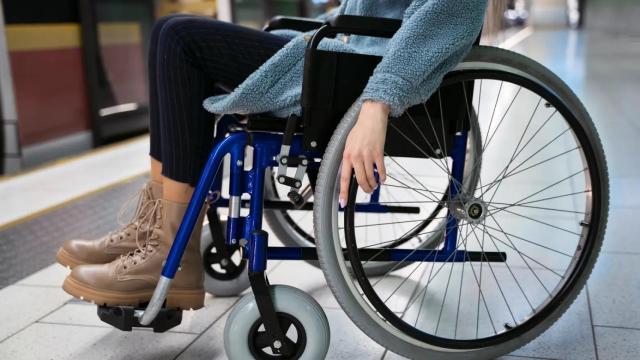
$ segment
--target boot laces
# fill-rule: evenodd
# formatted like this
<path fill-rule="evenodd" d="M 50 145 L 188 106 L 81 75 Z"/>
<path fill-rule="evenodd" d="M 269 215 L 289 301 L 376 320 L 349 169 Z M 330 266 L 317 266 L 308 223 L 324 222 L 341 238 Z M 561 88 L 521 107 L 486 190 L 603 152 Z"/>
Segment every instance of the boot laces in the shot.
<path fill-rule="evenodd" d="M 111 244 L 117 240 L 123 240 L 125 236 L 130 236 L 130 230 L 132 227 L 137 237 L 139 232 L 147 232 L 151 229 L 142 227 L 141 220 L 150 211 L 153 201 L 153 195 L 151 187 L 152 186 L 146 185 L 138 191 L 130 196 L 120 208 L 117 214 L 117 222 L 120 228 L 107 234 L 107 238 Z M 133 203 L 137 199 L 135 210 L 128 220 L 123 219 Z"/>
<path fill-rule="evenodd" d="M 139 230 L 135 235 L 136 249 L 126 254 L 120 256 L 120 260 L 123 264 L 125 269 L 131 265 L 137 265 L 138 261 L 146 259 L 147 254 L 151 253 L 155 247 L 159 245 L 158 240 L 159 235 L 153 230 L 160 229 L 162 218 L 162 203 L 160 199 L 157 199 L 150 202 L 150 208 L 141 217 L 139 221 L 140 227 L 152 233 L 147 238 L 145 242 L 141 243 L 139 237 Z"/>

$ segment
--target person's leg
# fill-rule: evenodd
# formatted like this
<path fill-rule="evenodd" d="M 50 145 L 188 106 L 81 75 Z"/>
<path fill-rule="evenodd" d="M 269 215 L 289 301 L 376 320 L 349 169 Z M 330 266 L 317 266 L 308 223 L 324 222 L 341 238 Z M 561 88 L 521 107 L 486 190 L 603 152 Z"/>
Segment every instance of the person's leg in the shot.
<path fill-rule="evenodd" d="M 108 264 L 77 266 L 65 281 L 63 288 L 72 295 L 102 304 L 117 305 L 135 305 L 150 299 L 164 261 L 178 230 L 192 192 L 213 144 L 214 117 L 203 109 L 202 101 L 213 92 L 215 83 L 222 83 L 228 88 L 235 87 L 289 41 L 274 35 L 203 18 L 179 18 L 170 19 L 162 28 L 159 36 L 156 69 L 150 76 L 156 76 L 159 123 L 155 133 L 160 133 L 160 142 L 155 148 L 159 155 L 152 153 L 154 172 L 161 172 L 163 179 L 163 198 L 155 202 L 146 219 L 152 226 L 152 233 L 142 248 Z M 196 225 L 181 262 L 181 269 L 173 280 L 166 306 L 186 309 L 202 307 L 204 297 L 202 260 L 199 247 L 201 225 Z"/>
<path fill-rule="evenodd" d="M 212 138 L 214 124 L 213 116 L 202 107 L 202 101 L 213 93 L 214 84 L 222 84 L 228 88 L 234 88 L 287 43 L 288 39 L 263 32 L 205 18 L 173 18 L 162 30 L 159 52 L 167 55 L 160 58 L 157 73 L 159 86 L 159 101 L 161 116 L 161 127 L 163 168 L 162 173 L 168 180 L 164 181 L 164 197 L 168 200 L 181 203 L 188 202 L 212 147 Z"/>
<path fill-rule="evenodd" d="M 139 225 L 153 201 L 162 198 L 163 189 L 161 171 L 162 173 L 160 134 L 160 126 L 157 83 L 155 74 L 158 55 L 158 45 L 162 27 L 174 18 L 189 16 L 180 14 L 163 17 L 157 21 L 150 34 L 149 59 L 149 93 L 151 146 L 150 147 L 150 166 L 151 180 L 145 183 L 137 194 L 137 198 L 131 197 L 122 207 L 137 204 L 134 214 L 130 220 L 119 228 L 98 239 L 73 239 L 65 241 L 56 254 L 57 261 L 63 265 L 71 268 L 81 264 L 102 264 L 107 263 L 137 248 L 146 241 L 148 233 L 147 229 L 143 229 Z"/>
<path fill-rule="evenodd" d="M 151 181 L 159 183 L 163 183 L 164 180 L 162 174 L 162 163 L 154 158 L 150 156 L 150 175 Z"/>
<path fill-rule="evenodd" d="M 159 87 L 157 72 L 158 63 L 162 63 L 159 41 L 162 30 L 169 21 L 180 18 L 193 18 L 196 16 L 184 14 L 176 14 L 163 17 L 156 22 L 150 36 L 148 64 L 149 81 L 150 135 L 150 153 L 151 181 L 163 183 L 163 198 L 171 201 L 180 202 L 184 202 L 188 201 L 192 193 L 192 189 L 188 186 L 176 182 L 170 179 L 166 179 L 162 175 L 163 163 L 162 165 L 161 118 Z M 164 185 L 168 182 L 168 186 Z"/>
<path fill-rule="evenodd" d="M 148 82 L 149 104 L 149 114 L 150 120 L 149 124 L 150 142 L 150 150 L 149 152 L 150 158 L 151 180 L 160 183 L 163 181 L 161 174 L 162 170 L 161 136 L 159 99 L 157 73 L 157 65 L 159 61 L 159 40 L 162 29 L 170 20 L 182 17 L 193 17 L 193 15 L 181 14 L 175 14 L 162 17 L 156 21 L 151 31 L 149 39 L 148 60 Z"/>

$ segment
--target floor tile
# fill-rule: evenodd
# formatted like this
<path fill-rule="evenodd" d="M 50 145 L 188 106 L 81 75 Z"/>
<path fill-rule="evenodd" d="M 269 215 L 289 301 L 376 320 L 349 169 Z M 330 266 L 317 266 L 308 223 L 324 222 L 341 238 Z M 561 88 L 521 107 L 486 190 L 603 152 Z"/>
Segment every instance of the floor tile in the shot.
<path fill-rule="evenodd" d="M 158 334 L 148 331 L 136 331 L 129 333 L 107 328 L 36 323 L 17 334 L 0 345 L 0 358 L 7 359 L 74 359 L 91 360 L 118 359 L 155 360 L 172 359 L 197 336 L 193 334 L 173 333 Z M 33 345 L 37 338 L 37 346 Z"/>
<path fill-rule="evenodd" d="M 183 312 L 182 324 L 170 330 L 174 332 L 186 332 L 199 334 L 231 307 L 234 305 L 238 298 L 216 298 L 208 294 L 205 301 L 205 308 L 197 311 L 187 311 Z M 103 322 L 98 318 L 96 306 L 88 303 L 80 302 L 69 303 L 42 319 L 41 322 L 46 323 L 50 323 L 74 325 L 88 326 L 111 327 L 110 325 Z"/>
<path fill-rule="evenodd" d="M 637 186 L 638 182 L 638 176 L 630 177 L 631 176 L 625 177 L 610 175 L 610 207 L 613 209 L 620 207 L 629 208 L 637 208 L 638 204 L 637 200 L 640 196 L 640 188 Z M 624 228 L 627 227 L 628 223 L 624 225 L 620 225 Z M 634 160 L 636 155 L 634 153 Z"/>
<path fill-rule="evenodd" d="M 270 282 L 276 284 L 284 284 L 296 287 L 303 290 L 314 297 L 323 308 L 329 308 L 338 309 L 340 308 L 327 285 L 323 274 L 321 270 L 303 261 L 284 261 L 268 275 Z"/>
<path fill-rule="evenodd" d="M 595 330 L 596 340 L 600 359 L 632 360 L 637 359 L 640 352 L 640 330 L 598 327 L 596 325 Z"/>
<path fill-rule="evenodd" d="M 638 273 L 640 273 L 640 255 L 611 253 L 602 253 L 588 282 L 591 305 L 593 313 L 593 324 L 610 326 L 640 328 L 640 312 L 631 310 L 640 307 L 640 286 L 638 286 Z"/>
<path fill-rule="evenodd" d="M 633 253 L 640 254 L 640 241 L 636 241 L 636 239 L 633 235 L 632 228 L 629 224 L 634 224 L 637 220 L 637 216 L 640 212 L 640 207 L 633 208 L 611 208 L 609 212 L 607 229 L 606 230 L 605 237 L 602 249 L 603 252 L 610 252 L 610 251 L 626 253 Z"/>
<path fill-rule="evenodd" d="M 539 360 L 537 359 L 544 360 L 548 360 L 548 359 L 532 357 L 524 356 L 516 356 L 506 355 L 508 356 L 503 356 L 496 359 L 497 360 Z M 409 360 L 406 358 L 391 352 L 387 352 L 383 360 Z"/>
<path fill-rule="evenodd" d="M 540 336 L 524 347 L 513 352 L 513 355 L 522 356 L 536 357 L 560 359 L 577 359 L 582 360 L 595 359 L 595 350 L 587 300 L 586 291 L 583 291 L 567 311 L 553 326 Z"/>
<path fill-rule="evenodd" d="M 0 326 L 0 341 L 10 336 L 58 308 L 72 297 L 59 288 L 12 285 L 0 290 L 0 319 L 2 319 L 2 326 Z"/>
<path fill-rule="evenodd" d="M 59 264 L 55 263 L 27 277 L 16 283 L 16 284 L 21 285 L 46 286 L 55 286 L 57 287 L 61 286 L 65 278 L 69 274 L 70 270 Z"/>
<path fill-rule="evenodd" d="M 535 359 L 577 359 L 581 360 L 585 359 L 595 359 L 595 350 L 589 317 L 588 309 L 585 292 L 583 292 L 572 306 L 559 321 L 539 337 L 524 347 L 515 351 L 511 354 L 498 358 L 502 360 Z M 404 357 L 388 352 L 384 359 L 404 359 Z"/>
<path fill-rule="evenodd" d="M 224 316 L 219 319 L 181 353 L 177 360 L 210 360 L 227 359 L 224 348 L 223 333 L 224 335 L 224 328 L 229 312 L 226 312 Z"/>
<path fill-rule="evenodd" d="M 372 340 L 358 328 L 342 310 L 326 309 L 325 310 L 331 329 L 331 342 L 329 351 L 327 355 L 327 359 L 348 359 L 352 360 L 359 359 L 379 359 L 384 352 L 384 348 Z"/>

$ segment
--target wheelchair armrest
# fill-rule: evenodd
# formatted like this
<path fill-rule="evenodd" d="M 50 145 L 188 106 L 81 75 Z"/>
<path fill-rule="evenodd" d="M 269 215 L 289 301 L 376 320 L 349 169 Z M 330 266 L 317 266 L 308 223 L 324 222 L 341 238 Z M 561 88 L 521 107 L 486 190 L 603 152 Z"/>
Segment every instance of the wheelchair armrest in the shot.
<path fill-rule="evenodd" d="M 383 37 L 390 38 L 396 33 L 401 26 L 403 20 L 388 18 L 372 17 L 348 15 L 338 15 L 329 22 L 332 27 L 339 29 L 341 33 L 379 37 Z"/>
<path fill-rule="evenodd" d="M 316 32 L 309 43 L 308 48 L 313 49 L 317 48 L 321 40 L 328 37 L 333 37 L 338 34 L 343 34 L 367 36 L 376 37 L 391 38 L 402 25 L 402 21 L 398 19 L 371 17 L 348 15 L 340 15 L 335 17 Z"/>
<path fill-rule="evenodd" d="M 300 31 L 305 32 L 317 29 L 323 26 L 325 22 L 308 18 L 298 17 L 276 16 L 270 20 L 268 24 L 262 29 L 267 32 L 280 29 L 288 29 Z"/>

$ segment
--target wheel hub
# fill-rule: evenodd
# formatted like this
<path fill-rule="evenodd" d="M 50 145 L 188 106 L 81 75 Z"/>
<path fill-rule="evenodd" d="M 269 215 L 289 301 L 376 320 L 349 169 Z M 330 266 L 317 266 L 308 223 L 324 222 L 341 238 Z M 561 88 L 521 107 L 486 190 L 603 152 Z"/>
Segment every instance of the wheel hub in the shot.
<path fill-rule="evenodd" d="M 488 212 L 487 206 L 485 202 L 478 198 L 460 195 L 454 200 L 450 202 L 449 209 L 456 219 L 465 221 L 471 224 L 475 224 L 483 222 Z"/>

